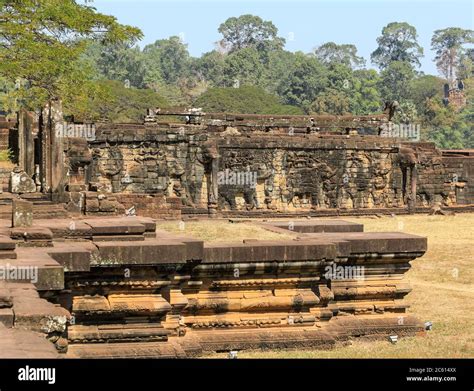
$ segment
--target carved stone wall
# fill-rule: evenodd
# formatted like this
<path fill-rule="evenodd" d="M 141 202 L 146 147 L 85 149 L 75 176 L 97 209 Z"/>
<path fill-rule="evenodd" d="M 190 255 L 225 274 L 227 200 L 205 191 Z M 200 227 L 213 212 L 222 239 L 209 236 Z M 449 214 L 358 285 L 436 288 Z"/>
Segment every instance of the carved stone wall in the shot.
<path fill-rule="evenodd" d="M 105 193 L 158 195 L 180 201 L 181 207 L 189 213 L 214 207 L 221 211 L 235 211 L 290 212 L 335 209 L 344 210 L 378 208 L 405 208 L 413 198 L 410 192 L 417 191 L 416 206 L 432 206 L 437 203 L 446 206 L 474 204 L 474 187 L 469 183 L 469 175 L 474 164 L 471 156 L 446 156 L 431 143 L 408 143 L 397 139 L 372 136 L 325 134 L 289 135 L 281 132 L 237 131 L 221 126 L 153 123 L 142 125 L 126 124 L 98 126 L 97 138 L 88 144 L 92 160 L 87 169 L 87 178 Z"/>

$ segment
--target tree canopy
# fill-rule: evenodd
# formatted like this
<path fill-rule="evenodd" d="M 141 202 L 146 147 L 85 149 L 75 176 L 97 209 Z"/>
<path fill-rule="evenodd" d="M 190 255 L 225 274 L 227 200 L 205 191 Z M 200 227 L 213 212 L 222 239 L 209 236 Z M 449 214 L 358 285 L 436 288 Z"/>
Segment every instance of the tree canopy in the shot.
<path fill-rule="evenodd" d="M 297 114 L 301 113 L 366 115 L 382 111 L 386 101 L 397 100 L 400 106 L 394 120 L 421 124 L 422 138 L 432 140 L 444 147 L 474 147 L 472 132 L 473 114 L 474 64 L 473 31 L 454 27 L 434 31 L 431 44 L 436 56 L 435 61 L 441 77 L 423 74 L 417 70 L 424 50 L 419 44 L 416 28 L 405 22 L 391 22 L 383 28 L 379 37 L 372 37 L 375 48 L 370 58 L 378 69 L 367 69 L 364 58 L 358 54 L 356 45 L 349 43 L 323 42 L 310 53 L 288 51 L 274 24 L 254 15 L 243 15 L 229 18 L 216 28 L 222 37 L 215 49 L 195 58 L 191 55 L 186 44 L 177 36 L 158 39 L 142 48 L 137 44 L 142 35 L 139 29 L 119 24 L 114 17 L 100 14 L 93 7 L 70 0 L 35 0 L 13 1 L 5 0 L 2 4 L 0 19 L 2 30 L 0 37 L 0 110 L 13 111 L 19 105 L 39 109 L 47 100 L 61 98 L 66 112 L 82 120 L 106 120 L 118 122 L 140 121 L 147 108 L 157 106 L 200 106 L 206 111 L 226 111 L 262 114 Z M 444 84 L 455 77 L 462 79 L 467 102 L 465 107 L 456 107 L 443 101 Z"/>
<path fill-rule="evenodd" d="M 253 86 L 242 86 L 238 88 L 210 88 L 195 101 L 195 105 L 201 108 L 205 111 L 212 112 L 227 112 L 253 114 L 293 114 L 291 115 L 303 114 L 303 111 L 298 107 L 282 104 L 281 99 L 277 96 L 266 93 L 263 89 Z"/>
<path fill-rule="evenodd" d="M 389 66 L 392 61 L 405 62 L 417 66 L 421 65 L 419 60 L 423 55 L 423 48 L 417 43 L 418 36 L 415 27 L 405 22 L 401 23 L 397 22 L 393 22 L 384 27 L 381 35 L 377 39 L 378 47 L 371 55 L 372 62 L 383 69 Z"/>
<path fill-rule="evenodd" d="M 86 48 L 88 39 L 112 43 L 118 43 L 141 38 L 141 31 L 136 28 L 119 24 L 114 17 L 97 13 L 93 7 L 70 0 L 4 0 L 1 5 L 0 22 L 2 29 L 0 37 L 0 74 L 16 84 L 18 88 L 18 96 L 33 105 L 51 99 L 60 98 L 61 92 L 78 82 L 77 78 L 86 78 L 78 60 Z"/>
<path fill-rule="evenodd" d="M 260 17 L 248 14 L 237 17 L 233 17 L 229 18 L 219 26 L 218 30 L 223 36 L 221 43 L 222 47 L 226 48 L 230 53 L 244 48 L 254 48 L 260 51 L 264 51 L 282 49 L 285 43 L 285 39 L 277 36 L 278 30 L 271 21 L 263 21 Z"/>

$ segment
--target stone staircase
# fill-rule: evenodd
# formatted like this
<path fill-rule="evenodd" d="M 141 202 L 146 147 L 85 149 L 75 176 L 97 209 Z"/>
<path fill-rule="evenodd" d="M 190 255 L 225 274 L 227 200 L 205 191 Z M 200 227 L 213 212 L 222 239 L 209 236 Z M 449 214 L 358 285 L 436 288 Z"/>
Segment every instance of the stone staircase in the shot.
<path fill-rule="evenodd" d="M 33 216 L 35 219 L 68 218 L 69 215 L 63 204 L 54 203 L 50 201 L 47 195 L 40 193 L 32 193 L 28 194 L 23 194 L 20 198 L 33 203 Z M 17 195 L 10 193 L 2 193 L 0 196 L 0 219 L 10 220 L 12 215 L 12 199 L 18 198 Z"/>

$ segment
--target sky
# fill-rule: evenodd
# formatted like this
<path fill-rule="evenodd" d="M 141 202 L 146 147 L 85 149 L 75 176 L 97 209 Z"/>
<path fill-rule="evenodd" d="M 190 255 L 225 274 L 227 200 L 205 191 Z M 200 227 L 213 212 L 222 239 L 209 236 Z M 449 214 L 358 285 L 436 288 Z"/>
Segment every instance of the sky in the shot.
<path fill-rule="evenodd" d="M 203 53 L 214 49 L 214 45 L 221 37 L 217 30 L 219 25 L 230 17 L 245 14 L 257 15 L 266 20 L 271 20 L 279 30 L 279 35 L 287 40 L 285 50 L 311 52 L 314 48 L 326 42 L 332 41 L 341 44 L 356 44 L 359 54 L 365 58 L 370 68 L 370 53 L 377 48 L 376 39 L 381 33 L 383 27 L 391 22 L 407 22 L 417 29 L 420 44 L 424 49 L 425 55 L 421 62 L 421 71 L 430 74 L 438 74 L 433 60 L 434 54 L 430 49 L 430 41 L 434 31 L 448 27 L 457 27 L 474 30 L 474 0 L 303 0 L 131 0 L 81 0 L 95 7 L 99 12 L 115 16 L 120 23 L 139 27 L 144 34 L 140 46 L 174 35 L 180 36 L 187 45 L 191 56 L 199 56 Z"/>

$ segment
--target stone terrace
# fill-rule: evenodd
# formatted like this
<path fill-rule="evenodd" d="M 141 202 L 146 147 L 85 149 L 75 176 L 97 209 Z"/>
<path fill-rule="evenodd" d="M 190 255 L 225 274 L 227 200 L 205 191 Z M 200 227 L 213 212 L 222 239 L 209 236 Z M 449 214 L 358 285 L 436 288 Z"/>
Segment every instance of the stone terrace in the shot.
<path fill-rule="evenodd" d="M 101 218 L 38 220 L 31 227 L 11 228 L 6 220 L 0 224 L 0 265 L 4 271 L 38 269 L 34 280 L 7 278 L 0 288 L 0 339 L 5 348 L 0 350 L 2 357 L 178 357 L 198 356 L 206 352 L 260 348 L 330 348 L 356 337 L 385 338 L 389 335 L 411 335 L 423 332 L 423 324 L 407 312 L 403 298 L 411 289 L 403 278 L 412 261 L 426 252 L 426 238 L 400 233 L 364 233 L 362 225 L 337 220 L 281 221 L 260 223 L 265 229 L 287 232 L 293 239 L 272 241 L 252 239 L 227 243 L 210 243 L 156 229 L 154 219 L 138 217 L 117 218 Z"/>

